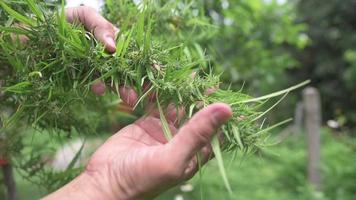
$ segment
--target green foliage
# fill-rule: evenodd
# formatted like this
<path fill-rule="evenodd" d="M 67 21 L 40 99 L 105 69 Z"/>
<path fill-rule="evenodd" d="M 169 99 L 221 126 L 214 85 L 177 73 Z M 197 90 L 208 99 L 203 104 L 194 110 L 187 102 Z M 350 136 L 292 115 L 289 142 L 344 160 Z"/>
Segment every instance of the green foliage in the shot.
<path fill-rule="evenodd" d="M 316 0 L 302 0 L 298 2 L 298 16 L 299 20 L 304 22 L 310 27 L 306 33 L 312 42 L 302 53 L 299 53 L 295 56 L 301 61 L 303 68 L 292 74 L 289 78 L 298 78 L 307 76 L 314 80 L 312 84 L 319 88 L 321 92 L 323 103 L 323 113 L 326 119 L 346 118 L 348 125 L 354 126 L 356 122 L 355 107 L 356 98 L 355 89 L 356 83 L 355 74 L 356 68 L 355 61 L 356 33 L 355 25 L 356 19 L 355 11 L 356 3 L 352 0 L 345 0 L 341 3 L 337 0 L 328 0 L 323 2 Z"/>
<path fill-rule="evenodd" d="M 269 127 L 257 120 L 266 114 L 261 107 L 269 99 L 285 94 L 306 84 L 306 82 L 288 89 L 258 98 L 253 98 L 239 90 L 221 88 L 209 95 L 205 92 L 212 88 L 219 88 L 220 77 L 212 73 L 210 61 L 200 43 L 208 42 L 213 34 L 217 33 L 219 25 L 212 25 L 211 18 L 207 18 L 204 1 L 149 1 L 137 6 L 131 0 L 109 1 L 106 11 L 108 17 L 122 29 L 117 39 L 117 52 L 112 55 L 106 53 L 103 46 L 82 27 L 68 24 L 64 15 L 64 11 L 47 4 L 26 0 L 27 1 L 1 2 L 1 6 L 6 12 L 1 12 L 0 63 L 4 68 L 1 74 L 3 98 L 0 109 L 9 109 L 2 116 L 3 126 L 1 134 L 6 134 L 6 138 L 18 138 L 10 141 L 9 146 L 18 141 L 23 132 L 14 130 L 15 126 L 26 128 L 30 126 L 43 132 L 64 134 L 70 136 L 78 130 L 85 136 L 96 133 L 100 126 L 100 119 L 103 114 L 107 114 L 109 108 L 102 105 L 106 98 L 101 100 L 90 93 L 90 87 L 99 80 L 108 84 L 116 92 L 120 86 L 128 86 L 134 88 L 140 97 L 135 107 L 141 109 L 148 100 L 149 94 L 155 94 L 163 125 L 167 124 L 163 114 L 166 107 L 171 103 L 186 109 L 187 113 L 195 113 L 200 108 L 216 102 L 225 102 L 231 106 L 234 114 L 232 119 L 220 129 L 225 134 L 226 142 L 214 152 L 240 150 L 245 153 L 255 151 L 266 144 L 269 130 L 286 122 Z M 35 174 L 50 187 L 56 187 L 73 177 L 73 173 L 53 174 L 49 171 L 40 171 L 44 168 L 40 153 L 19 164 L 28 175 L 28 179 Z M 26 43 L 20 42 L 18 33 L 24 35 L 29 39 Z M 224 174 L 222 159 L 219 160 L 221 174 Z M 148 90 L 142 90 L 145 83 L 150 83 Z M 61 180 L 58 182 L 49 182 L 52 180 Z M 228 187 L 227 178 L 223 177 Z M 165 130 L 168 139 L 170 134 Z M 17 27 L 18 22 L 24 23 Z M 194 78 L 191 74 L 197 74 Z"/>
<path fill-rule="evenodd" d="M 304 24 L 295 22 L 296 15 L 293 3 L 280 4 L 275 1 L 268 2 L 261 0 L 247 0 L 227 1 L 211 1 L 209 8 L 209 13 L 214 18 L 214 23 L 221 27 L 217 36 L 213 39 L 209 49 L 215 57 L 214 61 L 218 68 L 226 71 L 224 78 L 226 84 L 232 83 L 238 86 L 242 82 L 246 82 L 249 88 L 253 88 L 252 92 L 259 93 L 270 92 L 276 88 L 280 88 L 284 81 L 283 76 L 285 70 L 297 67 L 298 63 L 286 49 L 290 47 L 304 48 L 308 41 L 305 35 L 301 34 L 306 28 Z"/>
<path fill-rule="evenodd" d="M 146 81 L 152 84 L 149 90 L 156 94 L 157 101 L 165 106 L 172 102 L 179 106 L 196 110 L 198 102 L 203 102 L 205 107 L 214 102 L 225 102 L 231 105 L 236 116 L 223 130 L 230 140 L 227 144 L 228 149 L 238 148 L 236 140 L 231 135 L 231 127 L 238 127 L 244 146 L 247 150 L 252 150 L 259 145 L 259 136 L 249 143 L 245 143 L 245 138 L 258 132 L 258 126 L 252 120 L 261 113 L 257 111 L 260 101 L 277 95 L 268 96 L 254 100 L 238 91 L 226 90 L 217 90 L 213 95 L 207 96 L 204 92 L 218 85 L 219 81 L 218 77 L 206 72 L 198 58 L 190 60 L 184 52 L 189 47 L 182 44 L 172 47 L 171 43 L 163 44 L 160 37 L 156 38 L 151 35 L 151 29 L 156 25 L 152 17 L 161 11 L 143 3 L 140 8 L 126 5 L 130 2 L 122 1 L 135 18 L 135 22 L 129 17 L 122 23 L 120 39 L 118 43 L 119 51 L 111 56 L 105 53 L 103 47 L 92 38 L 81 28 L 67 24 L 63 13 L 44 12 L 46 21 L 42 21 L 42 15 L 35 13 L 36 18 L 25 18 L 35 22 L 27 23 L 28 27 L 20 27 L 29 39 L 28 44 L 14 43 L 11 28 L 14 23 L 9 23 L 3 30 L 1 41 L 3 55 L 0 60 L 6 66 L 9 73 L 4 79 L 5 103 L 1 106 L 8 106 L 16 110 L 10 117 L 4 119 L 4 127 L 8 128 L 25 118 L 34 127 L 69 131 L 74 127 L 84 133 L 95 131 L 95 127 L 88 126 L 89 122 L 79 117 L 77 113 L 83 113 L 88 106 L 86 102 L 90 102 L 89 87 L 97 80 L 101 80 L 116 88 L 121 85 L 134 87 L 141 97 L 139 103 L 143 103 L 148 95 L 141 89 Z M 24 23 L 23 16 L 2 2 L 3 7 L 8 11 L 9 16 Z M 38 12 L 41 8 L 33 8 L 34 4 L 29 4 L 30 10 Z M 194 78 L 190 75 L 198 71 L 202 74 Z M 243 115 L 243 119 L 236 118 Z M 164 4 L 158 6 L 165 8 Z M 160 68 L 152 67 L 156 65 Z"/>
<path fill-rule="evenodd" d="M 304 135 L 299 135 L 287 138 L 284 142 L 279 145 L 265 149 L 257 154 L 247 156 L 239 153 L 234 161 L 230 162 L 234 155 L 228 154 L 224 156 L 227 172 L 234 196 L 230 197 L 221 183 L 218 171 L 218 163 L 213 160 L 201 171 L 203 177 L 197 177 L 188 183 L 193 184 L 193 191 L 189 192 L 184 192 L 178 187 L 160 196 L 158 200 L 174 199 L 176 195 L 182 195 L 185 200 L 192 200 L 201 199 L 201 193 L 204 200 L 228 199 L 239 200 L 283 200 L 287 199 L 310 200 L 332 200 L 336 199 L 349 200 L 353 200 L 355 196 L 355 186 L 354 181 L 356 177 L 356 171 L 353 169 L 356 164 L 355 156 L 356 142 L 355 138 L 349 137 L 347 133 L 333 132 L 327 129 L 323 129 L 321 136 L 321 164 L 322 190 L 319 192 L 315 191 L 307 182 L 306 175 L 307 152 Z M 20 199 L 37 199 L 46 194 L 46 192 L 41 190 L 32 184 L 18 177 L 17 182 Z M 43 137 L 36 137 L 36 139 L 44 140 Z M 55 142 L 50 142 L 50 144 L 55 147 Z"/>
<path fill-rule="evenodd" d="M 67 170 L 59 171 L 61 170 L 53 170 L 51 163 L 55 157 L 58 149 L 61 146 L 71 140 L 63 134 L 59 134 L 54 135 L 50 133 L 46 132 L 38 132 L 32 129 L 31 129 L 25 132 L 28 136 L 23 136 L 22 140 L 23 148 L 18 152 L 14 155 L 13 153 L 12 157 L 13 164 L 16 168 L 16 171 L 22 178 L 35 185 L 44 188 L 48 191 L 54 191 L 63 185 L 70 181 L 80 173 L 83 169 L 83 167 L 74 167 L 74 163 L 78 160 L 79 153 L 81 153 L 81 150 L 77 152 L 76 158 L 72 159 L 71 164 L 67 168 Z M 71 138 L 75 138 L 79 137 L 77 135 Z"/>
<path fill-rule="evenodd" d="M 354 182 L 356 174 L 354 168 L 356 161 L 354 158 L 355 145 L 356 143 L 355 139 L 340 133 L 334 133 L 327 129 L 323 129 L 321 137 L 321 165 L 322 187 L 320 192 L 314 190 L 308 183 L 306 175 L 307 165 L 307 148 L 305 141 L 304 134 L 293 136 L 286 139 L 282 144 L 260 151 L 256 154 L 248 156 L 239 153 L 236 160 L 232 161 L 227 167 L 227 172 L 233 192 L 232 198 L 224 189 L 215 173 L 218 169 L 218 164 L 214 161 L 210 162 L 207 167 L 203 169 L 203 175 L 201 179 L 197 177 L 189 183 L 194 186 L 193 192 L 184 192 L 178 188 L 171 190 L 157 199 L 173 199 L 175 195 L 181 194 L 187 200 L 201 199 L 200 187 L 202 188 L 203 200 L 225 199 L 242 200 L 283 200 L 287 199 L 310 200 L 329 200 L 336 199 L 351 200 L 355 198 Z M 232 155 L 225 155 L 225 161 L 231 160 Z"/>

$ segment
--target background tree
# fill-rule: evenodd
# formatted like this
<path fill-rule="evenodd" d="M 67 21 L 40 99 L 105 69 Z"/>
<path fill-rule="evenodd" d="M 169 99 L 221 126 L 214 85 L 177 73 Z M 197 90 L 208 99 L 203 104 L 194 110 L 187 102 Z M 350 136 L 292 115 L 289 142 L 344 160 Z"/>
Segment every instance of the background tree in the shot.
<path fill-rule="evenodd" d="M 338 118 L 341 124 L 346 123 L 351 126 L 355 126 L 356 120 L 356 92 L 356 67 L 355 63 L 356 53 L 356 14 L 355 10 L 356 6 L 356 2 L 352 0 L 345 0 L 341 2 L 337 0 L 328 0 L 324 1 L 312 0 L 301 0 L 297 1 L 298 15 L 298 20 L 307 24 L 309 28 L 306 32 L 311 41 L 310 45 L 303 51 L 297 54 L 296 58 L 300 61 L 302 67 L 293 71 L 288 77 L 294 79 L 309 76 L 313 82 L 313 85 L 317 86 L 321 91 L 323 102 L 323 109 L 325 120 Z"/>

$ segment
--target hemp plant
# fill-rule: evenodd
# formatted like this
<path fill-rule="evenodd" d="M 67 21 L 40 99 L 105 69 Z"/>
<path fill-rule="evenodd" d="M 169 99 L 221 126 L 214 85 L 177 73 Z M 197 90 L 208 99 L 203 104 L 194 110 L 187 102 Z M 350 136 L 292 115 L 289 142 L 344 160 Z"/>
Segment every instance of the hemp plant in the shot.
<path fill-rule="evenodd" d="M 233 118 L 220 129 L 225 141 L 220 144 L 216 138 L 213 142 L 213 149 L 227 188 L 230 188 L 225 174 L 221 152 L 235 151 L 252 152 L 266 144 L 269 130 L 291 120 L 284 121 L 268 127 L 260 120 L 291 91 L 308 83 L 306 82 L 278 92 L 261 97 L 255 98 L 243 93 L 242 89 L 237 91 L 219 88 L 219 75 L 214 74 L 208 58 L 200 46 L 188 38 L 186 42 L 184 38 L 189 36 L 189 25 L 193 24 L 193 31 L 207 32 L 215 29 L 201 11 L 199 15 L 189 21 L 183 16 L 190 16 L 193 1 L 185 7 L 173 8 L 172 1 L 143 1 L 139 6 L 128 0 L 121 0 L 117 2 L 107 1 L 106 13 L 108 18 L 120 27 L 120 32 L 117 38 L 116 52 L 112 55 L 106 53 L 103 46 L 81 26 L 67 23 L 62 6 L 31 0 L 21 0 L 17 1 L 1 1 L 0 20 L 0 63 L 3 73 L 0 73 L 2 98 L 0 106 L 1 110 L 10 108 L 10 115 L 2 115 L 3 131 L 20 124 L 42 130 L 49 130 L 62 133 L 77 130 L 85 134 L 95 133 L 97 123 L 91 123 L 98 117 L 82 116 L 89 110 L 96 116 L 94 108 L 98 108 L 100 103 L 97 97 L 90 94 L 90 88 L 98 79 L 113 88 L 112 93 L 118 94 L 119 86 L 126 86 L 134 88 L 140 97 L 135 106 L 136 110 L 142 107 L 154 93 L 166 137 L 171 138 L 164 111 L 171 102 L 178 108 L 184 108 L 189 119 L 200 108 L 216 102 L 228 103 L 233 109 Z M 268 110 L 261 110 L 263 103 L 277 96 L 283 96 Z M 171 41 L 164 41 L 167 34 L 169 29 L 174 30 L 177 36 Z M 17 39 L 19 35 L 27 36 L 28 40 L 25 45 Z M 183 13 L 182 18 L 169 16 L 173 11 Z M 209 94 L 206 91 L 216 88 L 214 92 Z M 122 12 L 114 12 L 116 7 L 120 8 Z M 149 85 L 146 90 L 142 89 L 145 85 Z"/>

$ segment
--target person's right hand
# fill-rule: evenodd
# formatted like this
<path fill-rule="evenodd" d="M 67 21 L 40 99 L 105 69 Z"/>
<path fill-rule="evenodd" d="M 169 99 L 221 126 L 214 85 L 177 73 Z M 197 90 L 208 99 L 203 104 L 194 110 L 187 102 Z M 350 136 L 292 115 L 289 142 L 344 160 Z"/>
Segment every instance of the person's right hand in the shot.
<path fill-rule="evenodd" d="M 49 200 L 64 199 L 83 199 L 132 200 L 145 200 L 152 199 L 162 192 L 190 178 L 196 173 L 199 168 L 199 162 L 196 155 L 200 152 L 202 165 L 208 161 L 211 156 L 212 151 L 210 142 L 216 131 L 221 125 L 231 118 L 232 114 L 231 108 L 225 104 L 218 103 L 208 106 L 197 113 L 179 130 L 173 125 L 177 115 L 174 110 L 169 110 L 167 114 L 167 119 L 170 125 L 170 129 L 174 136 L 172 140 L 168 141 L 165 139 L 159 115 L 155 114 L 143 117 L 133 124 L 126 127 L 107 140 L 93 155 L 85 171 L 78 177 L 70 183 L 56 192 L 45 198 Z"/>

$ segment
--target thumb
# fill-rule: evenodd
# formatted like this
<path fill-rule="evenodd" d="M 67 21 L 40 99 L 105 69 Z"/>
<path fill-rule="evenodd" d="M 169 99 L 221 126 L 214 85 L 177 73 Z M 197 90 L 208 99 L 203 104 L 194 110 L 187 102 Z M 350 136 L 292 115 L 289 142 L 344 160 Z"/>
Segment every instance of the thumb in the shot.
<path fill-rule="evenodd" d="M 203 109 L 193 116 L 191 120 L 179 130 L 178 134 L 173 138 L 169 144 L 172 151 L 171 153 L 175 154 L 176 158 L 181 159 L 188 162 L 205 146 L 210 143 L 211 139 L 215 133 L 216 129 L 217 129 L 224 123 L 229 120 L 232 116 L 232 112 L 231 108 L 227 105 L 222 103 L 217 103 L 209 106 Z"/>
<path fill-rule="evenodd" d="M 105 45 L 106 50 L 110 53 L 114 53 L 116 50 L 115 39 L 117 32 L 118 34 L 119 29 L 117 28 L 103 17 L 94 9 L 90 7 L 84 6 L 69 8 L 66 9 L 66 17 L 69 23 L 80 23 L 84 25 L 87 30 L 93 32 L 94 36 L 101 42 Z"/>

